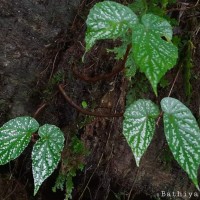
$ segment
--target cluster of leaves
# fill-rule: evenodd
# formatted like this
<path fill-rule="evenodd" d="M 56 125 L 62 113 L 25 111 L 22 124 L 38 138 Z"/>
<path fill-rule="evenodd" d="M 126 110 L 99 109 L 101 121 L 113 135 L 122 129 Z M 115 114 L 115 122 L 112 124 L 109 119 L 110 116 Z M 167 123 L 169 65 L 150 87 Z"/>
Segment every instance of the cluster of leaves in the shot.
<path fill-rule="evenodd" d="M 146 0 L 142 1 L 136 1 L 137 4 L 141 3 L 145 11 L 139 10 L 140 18 L 132 11 L 133 9 L 111 1 L 107 1 L 98 3 L 91 9 L 87 21 L 86 46 L 86 52 L 90 50 L 97 40 L 104 39 L 114 39 L 121 38 L 122 45 L 111 50 L 116 53 L 116 59 L 122 59 L 128 46 L 131 46 L 125 65 L 126 69 L 126 76 L 133 77 L 138 69 L 144 73 L 150 82 L 154 92 L 157 96 L 157 85 L 166 72 L 175 65 L 178 55 L 177 47 L 172 44 L 172 28 L 166 19 L 153 14 L 146 14 L 147 7 Z M 34 181 L 34 195 L 37 193 L 44 180 L 52 174 L 59 162 L 64 145 L 64 136 L 61 130 L 57 127 L 53 125 L 47 124 L 40 126 L 36 120 L 30 117 L 18 117 L 5 123 L 0 129 L 0 165 L 3 165 L 18 157 L 28 145 L 33 135 L 38 131 L 39 138 L 33 146 L 32 155 L 32 169 Z M 169 146 L 175 158 L 182 168 L 186 171 L 193 182 L 198 189 L 197 173 L 200 162 L 200 130 L 196 120 L 189 109 L 178 100 L 170 97 L 167 97 L 161 100 L 161 106 L 163 114 L 164 131 Z M 127 106 L 124 116 L 123 129 L 123 133 L 133 152 L 137 165 L 139 166 L 140 161 L 151 141 L 155 131 L 156 120 L 160 112 L 158 107 L 151 100 L 141 99 Z M 76 174 L 77 171 L 83 168 L 82 160 L 77 158 L 86 153 L 82 144 L 78 138 L 74 137 L 71 142 L 70 148 L 69 152 L 70 156 L 63 160 L 64 169 L 58 177 L 56 184 L 53 190 L 62 189 L 66 186 L 66 199 L 72 199 L 73 182 L 72 179 Z M 52 84 L 59 82 L 63 77 L 62 72 L 54 77 Z M 191 60 L 187 63 L 187 80 L 190 79 Z M 166 0 L 162 0 L 161 4 L 164 9 L 170 1 Z M 83 107 L 87 107 L 87 103 L 83 102 Z M 191 59 L 190 53 L 187 58 Z M 156 0 L 152 0 L 152 2 L 159 2 Z M 190 87 L 187 92 L 190 93 Z M 191 46 L 188 46 L 189 51 Z M 71 159 L 76 158 L 76 160 Z"/>
<path fill-rule="evenodd" d="M 83 159 L 87 153 L 87 150 L 86 150 L 84 145 L 81 140 L 75 136 L 73 137 L 72 137 L 69 147 L 63 154 L 62 167 L 59 175 L 58 176 L 54 187 L 52 188 L 53 192 L 56 192 L 58 189 L 62 191 L 65 189 L 65 200 L 72 199 L 72 193 L 74 188 L 73 179 L 76 175 L 78 170 L 83 170 L 84 164 Z"/>
<path fill-rule="evenodd" d="M 180 165 L 188 174 L 197 188 L 199 189 L 198 186 L 197 173 L 200 162 L 200 130 L 196 120 L 189 109 L 186 106 L 176 99 L 169 97 L 165 97 L 167 98 L 162 99 L 161 104 L 162 111 L 164 114 L 163 120 L 164 126 L 164 130 L 167 141 L 172 153 L 173 153 L 174 157 Z M 136 162 L 138 167 L 141 159 L 149 145 L 153 137 L 155 131 L 156 119 L 159 115 L 159 111 L 158 106 L 149 100 L 141 99 L 135 102 L 128 107 L 124 115 L 123 130 L 124 135 L 133 152 Z"/>
<path fill-rule="evenodd" d="M 122 42 L 123 42 L 122 46 L 118 47 L 118 51 L 121 54 L 116 56 L 122 57 L 124 49 L 126 50 L 125 46 L 132 45 L 127 61 L 126 68 L 128 65 L 131 70 L 128 70 L 128 74 L 135 74 L 135 65 L 142 73 L 143 71 L 150 82 L 155 93 L 157 96 L 157 85 L 165 73 L 175 65 L 177 60 L 178 54 L 178 50 L 176 46 L 172 44 L 171 40 L 172 38 L 172 28 L 168 21 L 156 15 L 150 13 L 142 15 L 140 19 L 130 8 L 111 1 L 107 1 L 98 3 L 91 9 L 86 22 L 87 24 L 87 30 L 85 39 L 86 43 L 86 51 L 89 51 L 94 44 L 96 40 L 105 39 L 114 39 L 121 38 Z M 116 53 L 117 51 L 115 48 L 114 50 Z"/>
<path fill-rule="evenodd" d="M 32 154 L 32 170 L 34 181 L 34 196 L 38 192 L 39 188 L 46 178 L 50 176 L 57 166 L 61 157 L 61 152 L 64 146 L 64 136 L 61 130 L 57 127 L 53 125 L 47 124 L 39 127 L 39 123 L 33 118 L 26 116 L 24 117 L 18 117 L 9 121 L 3 125 L 0 129 L 0 165 L 3 165 L 18 157 L 24 150 L 28 145 L 33 135 L 38 132 L 39 139 L 36 142 L 33 147 Z"/>
<path fill-rule="evenodd" d="M 128 57 L 126 61 L 126 75 L 131 78 L 138 69 L 145 74 L 147 78 L 150 82 L 154 92 L 157 96 L 157 85 L 166 72 L 175 65 L 178 57 L 178 50 L 176 46 L 172 44 L 172 27 L 166 19 L 150 13 L 146 15 L 147 6 L 146 1 L 136 1 L 136 3 L 140 3 L 139 7 L 143 6 L 145 11 L 139 11 L 140 18 L 133 11 L 133 9 L 111 1 L 105 1 L 96 4 L 90 11 L 87 20 L 87 30 L 85 39 L 86 43 L 86 52 L 90 50 L 97 40 L 104 39 L 121 39 L 122 45 L 112 50 L 116 55 L 117 60 L 123 58 L 127 48 L 131 46 Z M 189 109 L 178 100 L 170 97 L 162 98 L 161 104 L 164 126 L 164 130 L 167 141 L 173 155 L 182 168 L 186 171 L 193 182 L 198 189 L 197 173 L 200 162 L 200 130 L 196 120 Z M 127 106 L 124 116 L 123 129 L 123 133 L 134 154 L 137 166 L 139 166 L 141 158 L 147 149 L 151 141 L 155 131 L 156 120 L 160 112 L 158 107 L 151 100 L 141 99 Z M 169 1 L 162 0 L 162 7 L 165 8 Z"/>

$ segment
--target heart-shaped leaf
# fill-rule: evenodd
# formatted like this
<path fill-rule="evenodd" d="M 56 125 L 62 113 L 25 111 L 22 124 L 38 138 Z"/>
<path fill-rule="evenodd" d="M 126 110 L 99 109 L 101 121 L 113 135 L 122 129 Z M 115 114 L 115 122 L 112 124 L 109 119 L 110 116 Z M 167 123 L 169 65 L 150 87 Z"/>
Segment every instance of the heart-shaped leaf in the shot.
<path fill-rule="evenodd" d="M 141 71 L 145 73 L 151 84 L 156 95 L 157 95 L 157 85 L 165 73 L 175 65 L 178 57 L 178 52 L 177 47 L 173 45 L 170 41 L 172 37 L 172 29 L 169 23 L 164 19 L 155 15 L 151 14 L 146 14 L 141 18 L 142 24 L 136 24 L 133 28 L 132 40 L 133 44 L 133 56 L 136 63 L 139 67 Z"/>
<path fill-rule="evenodd" d="M 105 39 L 115 39 L 119 37 L 122 37 L 128 30 L 130 28 L 135 24 L 139 21 L 138 20 L 137 16 L 133 13 L 131 9 L 118 3 L 110 1 L 106 1 L 95 4 L 95 6 L 91 9 L 86 22 L 87 26 L 87 30 L 85 39 L 86 43 L 86 51 L 88 51 L 94 44 L 96 40 Z"/>
<path fill-rule="evenodd" d="M 198 185 L 197 174 L 200 162 L 200 130 L 197 123 L 195 118 L 187 107 L 178 100 L 170 97 L 162 99 L 161 104 L 162 109 L 164 113 L 164 129 L 168 144 L 175 158 L 180 165 L 188 174 L 197 188 L 199 189 Z"/>
<path fill-rule="evenodd" d="M 18 117 L 14 119 L 12 119 L 3 125 L 0 129 L 0 165 L 3 165 L 16 158 L 21 154 L 28 145 L 30 141 L 32 133 L 36 132 L 38 130 L 39 126 L 38 122 L 33 118 L 29 117 Z"/>
<path fill-rule="evenodd" d="M 64 146 L 64 136 L 61 130 L 57 127 L 53 125 L 45 124 L 39 128 L 38 135 L 39 133 L 40 138 L 35 144 L 33 148 L 32 155 L 32 168 L 34 180 L 34 195 L 36 194 L 44 180 L 48 177 L 50 176 L 57 166 L 61 157 L 61 152 Z"/>
<path fill-rule="evenodd" d="M 126 139 L 134 154 L 137 166 L 139 166 L 139 163 L 142 156 L 145 152 L 151 141 L 155 130 L 155 120 L 159 114 L 159 110 L 158 108 L 152 101 L 148 100 L 140 99 L 135 102 L 128 107 L 125 112 L 124 116 L 125 118 L 123 122 L 123 133 Z"/>

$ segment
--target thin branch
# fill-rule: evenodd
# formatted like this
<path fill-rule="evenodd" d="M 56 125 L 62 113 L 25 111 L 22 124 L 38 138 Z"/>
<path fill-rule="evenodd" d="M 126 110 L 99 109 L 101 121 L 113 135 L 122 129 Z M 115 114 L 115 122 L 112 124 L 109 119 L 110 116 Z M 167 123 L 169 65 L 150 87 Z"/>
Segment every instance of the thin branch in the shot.
<path fill-rule="evenodd" d="M 127 199 L 128 200 L 130 200 L 131 196 L 132 193 L 136 182 L 136 180 L 139 174 L 139 168 L 137 168 L 137 169 L 134 181 L 133 182 L 131 189 L 129 192 Z M 134 194 L 134 196 L 135 196 L 135 195 Z"/>
<path fill-rule="evenodd" d="M 54 58 L 53 65 L 49 79 L 49 81 L 50 81 L 53 75 L 55 68 L 55 64 L 58 56 L 60 52 L 60 49 L 56 54 Z"/>
<path fill-rule="evenodd" d="M 81 200 L 86 190 L 86 189 L 91 181 L 93 177 L 100 165 L 103 159 L 103 157 L 105 153 L 105 149 L 107 149 L 107 146 L 108 148 L 110 138 L 111 132 L 113 128 L 114 123 L 114 119 L 112 119 L 110 128 L 109 129 L 108 136 L 106 140 L 104 151 L 101 155 L 97 165 L 89 179 L 86 185 L 83 190 L 83 191 L 80 196 L 78 200 Z M 111 159 L 111 154 L 113 150 L 113 145 L 111 151 L 109 158 L 110 157 Z"/>
<path fill-rule="evenodd" d="M 86 115 L 101 117 L 122 117 L 123 115 L 123 113 L 106 113 L 92 112 L 84 109 L 77 105 L 67 94 L 63 88 L 62 84 L 59 84 L 58 89 L 59 87 L 59 90 L 65 99 L 69 104 L 80 112 Z"/>
<path fill-rule="evenodd" d="M 159 121 L 160 123 L 161 118 L 163 115 L 163 111 L 161 111 L 157 120 L 156 125 L 159 126 Z"/>
<path fill-rule="evenodd" d="M 39 114 L 47 105 L 47 103 L 43 103 L 36 111 L 33 115 L 34 118 L 36 118 Z"/>
<path fill-rule="evenodd" d="M 197 3 L 196 1 L 195 5 L 190 6 L 182 8 L 183 7 L 179 8 L 172 8 L 167 10 L 167 12 L 180 11 L 187 11 L 195 8 L 199 6 L 199 0 L 197 0 Z"/>
<path fill-rule="evenodd" d="M 195 3 L 195 7 L 199 5 L 199 0 L 197 0 L 196 5 Z"/>
<path fill-rule="evenodd" d="M 179 68 L 179 69 L 174 80 L 171 88 L 169 92 L 168 97 L 171 96 L 172 90 L 173 92 L 173 89 L 178 77 L 182 67 L 182 64 Z"/>
<path fill-rule="evenodd" d="M 123 70 L 124 70 L 126 61 L 128 57 L 131 47 L 131 45 L 128 45 L 126 51 L 126 52 L 123 59 L 121 66 L 115 69 L 110 73 L 105 74 L 93 77 L 85 76 L 84 76 L 77 71 L 75 66 L 72 67 L 72 70 L 75 75 L 76 76 L 82 80 L 86 81 L 87 82 L 97 82 L 97 81 L 110 79 L 112 77 L 116 75 Z"/>
<path fill-rule="evenodd" d="M 101 80 L 105 80 L 109 79 L 114 76 L 116 75 L 124 69 L 125 68 L 121 66 L 116 69 L 110 73 L 105 74 L 93 77 L 85 76 L 81 75 L 77 70 L 75 66 L 75 64 L 72 68 L 72 70 L 75 76 L 80 79 L 87 82 L 93 82 L 93 83 L 97 82 Z"/>
<path fill-rule="evenodd" d="M 182 64 L 179 68 L 175 77 L 172 85 L 169 92 L 167 97 L 170 97 L 173 90 L 176 82 L 180 73 L 182 66 Z M 156 125 L 158 126 L 162 116 L 163 116 L 163 111 L 162 111 L 159 116 L 157 120 Z"/>
<path fill-rule="evenodd" d="M 104 155 L 104 153 L 102 153 L 98 163 L 95 169 L 89 179 L 87 183 L 80 196 L 78 199 L 79 200 L 81 200 L 85 192 L 88 187 L 88 186 L 92 179 L 94 175 L 98 168 L 99 167 Z"/>

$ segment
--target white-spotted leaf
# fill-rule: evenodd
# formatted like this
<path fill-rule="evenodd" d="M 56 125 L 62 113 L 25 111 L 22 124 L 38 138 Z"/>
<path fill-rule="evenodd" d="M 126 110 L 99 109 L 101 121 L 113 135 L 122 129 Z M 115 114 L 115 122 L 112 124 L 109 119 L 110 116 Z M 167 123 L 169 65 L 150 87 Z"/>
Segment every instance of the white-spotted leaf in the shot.
<path fill-rule="evenodd" d="M 14 119 L 12 119 L 3 125 L 0 129 L 0 165 L 3 165 L 16 158 L 21 154 L 28 145 L 30 141 L 32 133 L 36 132 L 38 130 L 39 126 L 38 122 L 33 118 L 29 117 L 18 117 Z"/>
<path fill-rule="evenodd" d="M 198 185 L 197 174 L 200 162 L 200 130 L 197 123 L 195 118 L 187 107 L 178 100 L 170 97 L 165 97 L 167 98 L 162 99 L 161 104 L 162 109 L 164 113 L 164 129 L 167 141 L 170 148 L 175 158 L 180 165 L 188 174 L 197 188 L 199 189 Z"/>
<path fill-rule="evenodd" d="M 39 133 L 40 138 L 35 144 L 33 148 L 32 155 L 32 169 L 34 181 L 34 195 L 36 194 L 44 180 L 48 177 L 50 176 L 57 166 L 61 157 L 61 152 L 64 146 L 64 136 L 61 130 L 57 127 L 53 125 L 45 124 L 39 128 L 38 135 Z"/>
<path fill-rule="evenodd" d="M 157 106 L 151 101 L 150 100 L 140 99 L 135 102 L 128 107 L 125 112 L 124 115 L 125 118 L 123 122 L 123 133 L 127 141 L 133 152 L 136 162 L 137 166 L 139 166 L 140 160 L 142 156 L 145 152 L 149 145 L 152 139 L 153 135 L 155 131 L 155 120 L 158 116 L 159 114 L 159 110 Z"/>
<path fill-rule="evenodd" d="M 85 39 L 86 43 L 86 51 L 87 51 L 94 45 L 95 41 L 102 39 L 115 39 L 121 37 L 127 32 L 129 28 L 131 28 L 134 24 L 138 23 L 138 19 L 136 15 L 133 13 L 131 9 L 118 3 L 110 1 L 106 1 L 95 4 L 95 6 L 91 9 L 86 22 L 87 26 L 87 30 Z"/>
<path fill-rule="evenodd" d="M 169 23 L 164 19 L 155 15 L 151 14 L 145 14 L 141 20 L 142 24 L 136 24 L 133 28 L 132 40 L 133 46 L 133 56 L 137 66 L 140 68 L 141 72 L 144 72 L 149 80 L 156 95 L 157 95 L 157 85 L 165 73 L 175 65 L 178 57 L 178 52 L 177 47 L 173 45 L 170 41 L 172 37 L 172 29 Z"/>

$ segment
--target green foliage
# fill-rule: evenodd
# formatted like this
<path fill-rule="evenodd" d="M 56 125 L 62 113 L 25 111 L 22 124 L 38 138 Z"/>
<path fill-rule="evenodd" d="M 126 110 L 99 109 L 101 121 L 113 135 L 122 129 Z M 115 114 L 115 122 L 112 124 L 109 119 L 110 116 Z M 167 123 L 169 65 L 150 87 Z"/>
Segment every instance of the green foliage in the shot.
<path fill-rule="evenodd" d="M 81 104 L 84 109 L 88 107 L 88 105 L 86 101 L 82 101 Z"/>
<path fill-rule="evenodd" d="M 125 73 L 126 77 L 130 78 L 134 76 L 135 76 L 136 73 L 138 68 L 136 64 L 135 63 L 134 58 L 132 56 L 128 56 L 128 58 L 125 65 Z M 129 53 L 132 54 L 132 52 Z"/>
<path fill-rule="evenodd" d="M 146 98 L 145 94 L 146 95 L 149 92 L 150 88 L 150 86 L 147 79 L 143 74 L 139 73 L 137 73 L 135 77 L 131 79 L 130 83 L 129 88 L 126 95 L 126 107 L 127 107 L 133 103 L 135 101 L 140 98 Z"/>
<path fill-rule="evenodd" d="M 34 119 L 30 117 L 18 117 L 16 118 L 11 120 L 4 124 L 0 129 L 0 164 L 3 165 L 16 158 L 21 154 L 28 145 L 30 141 L 32 133 L 34 133 L 39 127 L 39 126 L 38 122 Z"/>
<path fill-rule="evenodd" d="M 146 13 L 148 8 L 148 6 L 146 0 L 135 0 L 134 2 L 128 5 L 128 6 L 132 11 L 138 15 L 142 15 Z"/>
<path fill-rule="evenodd" d="M 139 166 L 139 163 L 142 156 L 145 152 L 151 141 L 155 130 L 155 120 L 159 114 L 159 110 L 157 106 L 149 100 L 145 100 L 141 99 L 135 102 L 128 107 L 125 112 L 124 117 L 125 118 L 123 122 L 123 133 L 134 154 L 137 166 Z"/>
<path fill-rule="evenodd" d="M 34 191 L 34 195 L 36 194 L 39 188 L 45 179 L 50 176 L 58 164 L 61 156 L 61 152 L 64 146 L 64 138 L 63 134 L 59 128 L 53 125 L 46 124 L 42 126 L 41 126 L 38 131 L 38 136 L 39 134 L 40 138 L 35 144 L 33 148 L 32 155 L 32 167 L 34 182 L 35 187 Z"/>
<path fill-rule="evenodd" d="M 73 199 L 72 198 L 72 194 L 74 187 L 73 180 L 72 180 L 76 175 L 76 171 L 73 170 L 75 169 L 71 169 L 67 174 L 59 174 L 59 176 L 57 178 L 55 185 L 52 189 L 53 192 L 56 192 L 59 188 L 62 192 L 65 188 L 65 200 Z"/>
<path fill-rule="evenodd" d="M 164 19 L 155 15 L 151 14 L 144 14 L 139 21 L 135 13 L 129 8 L 117 3 L 110 1 L 107 1 L 98 3 L 91 9 L 86 22 L 87 24 L 87 30 L 85 39 L 86 43 L 86 51 L 90 50 L 90 48 L 94 45 L 95 41 L 102 39 L 113 39 L 122 38 L 122 46 L 113 50 L 117 54 L 117 58 L 122 58 L 126 50 L 127 45 L 131 43 L 132 48 L 128 56 L 126 67 L 126 74 L 129 76 L 134 75 L 137 68 L 138 67 L 140 71 L 145 73 L 151 84 L 156 95 L 157 95 L 157 85 L 165 73 L 175 65 L 178 55 L 178 51 L 176 47 L 171 43 L 172 35 L 172 29 L 169 23 Z"/>
<path fill-rule="evenodd" d="M 66 150 L 68 151 L 63 153 L 66 154 L 64 157 L 67 156 L 67 157 L 63 159 L 62 168 L 61 172 L 60 173 L 57 178 L 56 182 L 53 188 L 52 187 L 53 192 L 57 192 L 55 191 L 59 189 L 62 191 L 65 189 L 65 200 L 72 199 L 72 193 L 74 188 L 73 179 L 76 175 L 79 170 L 83 170 L 84 164 L 83 159 L 87 153 L 87 150 L 86 150 L 84 145 L 81 140 L 75 136 L 71 138 L 71 140 L 69 144 L 69 148 Z"/>
<path fill-rule="evenodd" d="M 50 176 L 56 167 L 59 161 L 61 156 L 61 152 L 63 148 L 64 138 L 63 134 L 59 128 L 53 125 L 46 124 L 40 127 L 39 126 L 38 122 L 34 119 L 30 117 L 18 117 L 9 121 L 3 125 L 0 129 L 0 165 L 3 165 L 16 158 L 21 154 L 28 145 L 32 136 L 37 130 L 40 137 L 38 141 L 34 145 L 32 153 L 32 167 L 34 182 L 34 195 L 36 194 L 39 188 L 45 179 Z"/>
<path fill-rule="evenodd" d="M 121 39 L 121 45 L 110 50 L 116 54 L 116 59 L 123 59 L 128 46 L 131 46 L 125 65 L 125 74 L 130 79 L 135 75 L 137 70 L 142 71 L 150 82 L 154 92 L 157 96 L 157 86 L 159 82 L 165 87 L 168 83 L 162 78 L 166 72 L 175 65 L 178 55 L 178 48 L 172 44 L 172 28 L 168 21 L 163 18 L 167 5 L 174 2 L 174 0 L 157 0 L 143 1 L 136 0 L 133 4 L 127 7 L 115 2 L 110 1 L 106 1 L 98 3 L 91 9 L 87 20 L 86 45 L 86 52 L 90 50 L 97 40 L 106 39 Z M 32 156 L 32 167 L 34 182 L 34 196 L 38 192 L 39 188 L 46 178 L 50 176 L 58 165 L 64 145 L 64 136 L 61 130 L 54 125 L 46 124 L 40 127 L 37 121 L 30 117 L 17 117 L 4 124 L 0 129 L 0 165 L 3 165 L 18 157 L 28 145 L 32 137 L 38 132 L 39 138 L 33 147 Z M 167 97 L 161 100 L 161 107 L 163 112 L 164 132 L 170 149 L 174 157 L 182 168 L 183 168 L 198 189 L 198 183 L 197 174 L 200 162 L 200 130 L 196 120 L 189 109 L 178 100 L 170 97 Z M 155 131 L 156 119 L 159 115 L 159 109 L 151 100 L 141 99 L 135 101 L 138 91 L 136 90 L 128 93 L 126 112 L 125 110 L 123 125 L 123 133 L 127 141 L 131 148 L 138 166 L 153 137 Z M 84 158 L 87 152 L 83 144 L 77 137 L 72 137 L 69 143 L 69 147 L 63 154 L 61 170 L 52 191 L 59 189 L 66 191 L 66 199 L 72 199 L 72 194 L 74 186 L 73 179 L 76 175 L 78 170 L 82 170 L 84 165 Z M 184 69 L 186 84 L 186 93 L 189 97 L 191 93 L 191 87 L 190 83 L 192 62 L 192 42 L 188 41 Z M 49 81 L 49 90 L 47 90 L 48 95 L 55 85 L 63 79 L 64 73 L 59 72 Z M 148 89 L 145 84 L 140 86 L 140 91 L 147 93 Z M 87 108 L 87 102 L 83 101 L 82 104 L 83 108 Z M 147 11 L 153 11 L 154 14 L 148 14 Z M 180 44 L 179 37 L 175 43 Z M 80 126 L 86 123 L 85 120 Z"/>
<path fill-rule="evenodd" d="M 112 52 L 116 55 L 115 58 L 117 60 L 122 60 L 126 52 L 126 49 L 132 39 L 130 35 L 128 34 L 126 34 L 122 39 L 121 38 L 122 42 L 121 46 L 115 47 L 112 49 L 108 49 L 108 52 Z M 131 49 L 131 52 L 130 50 L 129 55 L 126 61 L 125 66 L 125 75 L 129 78 L 134 77 L 136 73 L 138 68 L 136 64 L 135 63 L 133 56 L 130 56 L 133 54 Z"/>
<path fill-rule="evenodd" d="M 136 15 L 127 7 L 117 3 L 110 1 L 104 1 L 106 2 L 101 2 L 96 4 L 90 11 L 89 15 L 86 22 L 87 24 L 87 30 L 85 39 L 86 43 L 86 51 L 90 50 L 90 49 L 94 44 L 96 40 L 103 39 L 116 39 L 124 35 L 132 26 L 138 22 L 138 19 Z"/>
<path fill-rule="evenodd" d="M 70 148 L 74 154 L 86 154 L 86 150 L 84 145 L 80 139 L 78 137 L 74 136 L 73 138 L 72 136 L 72 139 L 71 143 Z"/>
<path fill-rule="evenodd" d="M 157 85 L 162 80 L 161 84 L 164 88 L 168 83 L 163 77 L 165 73 L 175 65 L 178 57 L 178 50 L 176 46 L 172 44 L 172 28 L 168 21 L 162 17 L 168 4 L 174 3 L 174 0 L 164 0 L 160 1 L 156 0 L 144 1 L 146 0 L 138 1 L 136 0 L 129 8 L 117 3 L 110 1 L 101 2 L 96 4 L 91 10 L 87 20 L 86 45 L 86 53 L 95 43 L 95 41 L 102 39 L 115 39 L 120 38 L 122 43 L 120 46 L 110 50 L 116 54 L 116 59 L 123 59 L 128 45 L 132 47 L 126 60 L 125 68 L 126 76 L 130 78 L 135 75 L 137 69 L 144 73 L 150 82 L 154 92 L 157 96 Z M 161 100 L 161 105 L 164 116 L 164 130 L 168 144 L 174 157 L 180 165 L 187 173 L 197 188 L 199 189 L 198 185 L 197 174 L 200 162 L 200 131 L 196 120 L 189 109 L 179 101 L 173 98 L 168 97 Z M 123 133 L 134 154 L 137 166 L 138 166 L 142 157 L 150 143 L 155 131 L 156 119 L 159 115 L 159 110 L 157 106 L 149 100 L 142 99 L 132 102 L 131 96 L 135 96 L 129 92 L 127 99 L 127 107 L 124 115 L 123 128 Z M 186 77 L 188 85 L 191 77 L 190 70 L 191 66 L 191 46 L 188 45 L 186 68 Z M 154 12 L 159 15 L 149 14 L 146 12 L 158 7 L 160 8 Z M 180 45 L 180 41 L 178 37 L 176 43 Z M 187 92 L 190 93 L 190 87 L 188 87 Z M 137 18 L 136 14 L 140 15 Z"/>
<path fill-rule="evenodd" d="M 199 190 L 198 185 L 197 174 L 200 162 L 200 130 L 196 121 L 190 110 L 183 104 L 179 101 L 173 98 L 168 97 L 161 100 L 161 106 L 164 113 L 164 129 L 168 144 L 175 158 L 183 169 L 187 172 L 192 181 Z"/>
<path fill-rule="evenodd" d="M 164 122 L 164 130 L 167 141 L 173 155 L 179 164 L 187 173 L 197 188 L 199 189 L 198 185 L 197 174 L 200 162 L 200 130 L 196 120 L 189 109 L 186 106 L 176 99 L 169 97 L 167 97 L 161 100 L 161 105 L 164 116 L 163 120 Z M 140 159 L 148 147 L 151 140 L 153 136 L 155 129 L 155 120 L 158 116 L 159 112 L 157 106 L 148 100 L 138 100 L 129 106 L 126 110 L 124 116 L 125 118 L 123 124 L 123 133 L 126 139 L 132 150 L 135 157 L 137 166 L 139 166 Z"/>
<path fill-rule="evenodd" d="M 144 0 L 135 0 L 134 2 L 129 5 L 129 6 L 133 11 L 134 12 L 139 15 L 142 15 L 148 12 L 153 13 L 159 16 L 165 16 L 165 14 L 167 6 L 169 6 L 177 2 L 176 1 L 176 0 Z"/>
<path fill-rule="evenodd" d="M 170 24 L 165 20 L 159 17 L 152 14 L 147 14 L 142 17 L 142 24 L 139 24 L 134 27 L 133 28 L 132 40 L 133 48 L 133 56 L 136 63 L 139 67 L 141 71 L 145 73 L 151 84 L 155 93 L 157 94 L 157 85 L 165 73 L 175 65 L 178 56 L 178 52 L 176 47 L 172 43 L 166 42 L 172 40 L 172 30 Z M 165 37 L 166 39 L 167 41 L 163 40 L 161 37 Z"/>
<path fill-rule="evenodd" d="M 64 188 L 66 180 L 66 176 L 65 175 L 60 173 L 57 177 L 54 187 L 52 189 L 53 192 L 57 192 L 55 191 L 59 189 L 62 191 L 64 190 Z"/>
<path fill-rule="evenodd" d="M 164 88 L 168 86 L 169 86 L 170 83 L 169 82 L 164 76 L 160 81 L 159 86 L 160 84 L 160 87 Z"/>
<path fill-rule="evenodd" d="M 76 171 L 71 170 L 67 175 L 66 178 L 66 193 L 65 198 L 66 200 L 71 199 L 72 199 L 72 192 L 74 188 L 74 186 L 72 178 L 76 176 Z"/>

